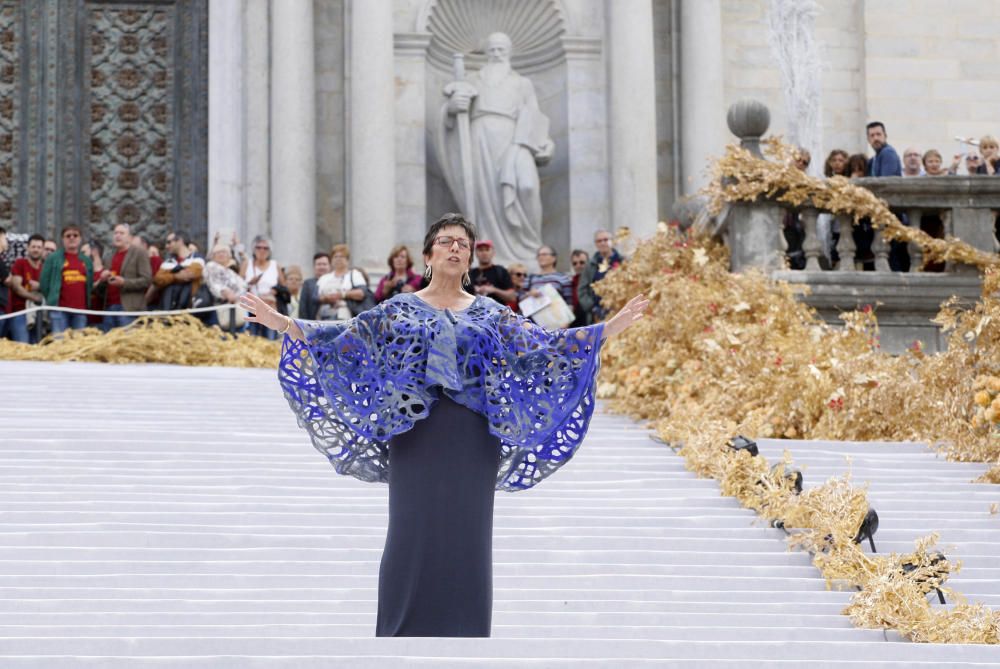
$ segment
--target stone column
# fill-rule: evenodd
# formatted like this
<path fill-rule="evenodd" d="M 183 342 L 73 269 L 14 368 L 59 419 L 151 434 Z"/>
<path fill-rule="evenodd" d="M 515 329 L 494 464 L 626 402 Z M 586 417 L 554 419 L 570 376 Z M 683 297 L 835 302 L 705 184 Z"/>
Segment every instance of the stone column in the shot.
<path fill-rule="evenodd" d="M 272 47 L 271 112 L 271 195 L 272 199 L 271 228 L 278 233 L 273 241 L 274 255 L 281 263 L 311 266 L 311 256 L 315 252 L 316 222 L 315 81 L 313 21 L 313 0 L 281 0 L 271 4 Z"/>
<path fill-rule="evenodd" d="M 349 125 L 347 226 L 354 264 L 375 269 L 384 267 L 386 253 L 394 241 L 396 208 L 395 147 L 395 87 L 393 21 L 393 3 L 386 1 L 355 0 L 349 4 Z"/>
<path fill-rule="evenodd" d="M 566 64 L 568 127 L 572 129 L 567 138 L 570 225 L 567 251 L 574 248 L 592 250 L 594 234 L 598 229 L 614 227 L 610 224 L 608 150 L 606 97 L 602 93 L 606 88 L 606 72 L 603 66 L 601 42 L 599 38 L 575 37 L 563 36 Z M 569 253 L 565 253 L 567 263 Z"/>
<path fill-rule="evenodd" d="M 270 200 L 270 44 L 268 3 L 256 1 L 246 2 L 245 17 L 244 63 L 245 77 L 243 102 L 245 123 L 244 131 L 245 171 L 244 221 L 237 229 L 242 241 L 248 245 L 254 235 L 271 233 L 275 236 L 281 236 L 281 229 L 271 231 L 269 226 Z"/>
<path fill-rule="evenodd" d="M 728 139 L 724 128 L 723 55 L 720 0 L 681 0 L 681 177 L 682 189 L 685 194 L 694 193 L 707 183 L 705 174 L 708 159 L 712 156 L 721 156 Z"/>
<path fill-rule="evenodd" d="M 614 227 L 629 226 L 637 237 L 649 236 L 655 233 L 658 215 L 655 95 L 652 0 L 606 0 L 605 8 L 609 50 L 608 64 L 610 135 L 609 139 L 611 178 L 611 222 Z"/>
<path fill-rule="evenodd" d="M 392 241 L 407 244 L 413 254 L 421 248 L 427 225 L 427 186 L 426 67 L 427 49 L 431 40 L 430 33 L 404 33 L 395 35 L 396 86 L 395 113 L 395 163 L 396 167 L 395 204 L 395 225 L 391 229 Z M 382 254 L 389 252 L 387 246 Z"/>
<path fill-rule="evenodd" d="M 233 231 L 241 233 L 244 216 L 244 187 L 245 183 L 243 142 L 245 129 L 244 102 L 244 30 L 244 0 L 215 0 L 209 3 L 209 83 L 208 184 L 208 245 L 212 242 L 215 234 L 221 231 Z"/>

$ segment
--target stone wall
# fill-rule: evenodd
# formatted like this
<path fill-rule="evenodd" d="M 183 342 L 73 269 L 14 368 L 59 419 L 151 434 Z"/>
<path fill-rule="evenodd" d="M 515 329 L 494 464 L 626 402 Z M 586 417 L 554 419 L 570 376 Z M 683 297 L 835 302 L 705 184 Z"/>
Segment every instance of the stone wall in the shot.
<path fill-rule="evenodd" d="M 1000 134 L 1000 75 L 997 64 L 1000 53 L 1000 34 L 996 28 L 1000 16 L 1000 1 L 956 0 L 943 3 L 924 0 L 881 0 L 864 4 L 866 90 L 868 111 L 871 116 L 885 122 L 889 131 L 890 142 L 900 150 L 911 144 L 922 150 L 935 147 L 948 157 L 958 149 L 953 137 L 957 135 L 979 137 L 984 134 Z"/>
<path fill-rule="evenodd" d="M 817 18 L 817 39 L 827 66 L 823 73 L 823 102 L 824 152 L 840 147 L 852 153 L 868 150 L 863 125 L 872 118 L 886 123 L 890 141 L 900 152 L 911 144 L 922 150 L 937 148 L 947 156 L 956 151 L 955 135 L 1000 134 L 1000 80 L 996 66 L 1000 45 L 995 23 L 1000 17 L 1000 3 L 965 0 L 944 4 L 928 0 L 819 0 L 820 12 Z M 778 71 L 774 64 L 767 41 L 766 12 L 768 0 L 721 0 L 726 105 L 746 96 L 766 103 L 772 111 L 771 134 L 783 134 L 788 130 Z"/>
<path fill-rule="evenodd" d="M 655 0 L 653 4 L 654 20 L 653 24 L 655 52 L 657 163 L 658 214 L 660 220 L 669 220 L 675 197 L 675 187 L 676 172 L 674 164 L 674 112 L 673 71 L 672 5 L 679 0 Z"/>

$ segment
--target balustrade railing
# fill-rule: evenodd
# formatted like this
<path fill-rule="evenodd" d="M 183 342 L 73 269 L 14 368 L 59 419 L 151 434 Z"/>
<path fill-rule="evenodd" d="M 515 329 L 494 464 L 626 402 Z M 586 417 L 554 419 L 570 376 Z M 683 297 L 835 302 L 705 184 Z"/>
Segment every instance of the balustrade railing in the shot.
<path fill-rule="evenodd" d="M 887 202 L 894 213 L 910 226 L 917 226 L 933 237 L 957 237 L 982 251 L 994 253 L 1000 250 L 997 234 L 997 215 L 1000 210 L 1000 176 L 901 177 L 856 179 L 855 183 L 871 190 Z M 876 272 L 892 272 L 890 264 L 891 243 L 886 240 L 880 230 L 872 231 L 870 255 L 858 258 L 852 218 L 845 215 L 837 215 L 806 205 L 794 209 L 803 233 L 801 252 L 805 259 L 804 271 L 859 271 L 873 267 Z M 950 264 L 923 266 L 923 251 L 919 245 L 911 243 L 906 246 L 910 272 L 960 272 L 964 269 Z M 828 223 L 821 226 L 824 217 Z M 837 255 L 840 262 L 833 262 Z"/>

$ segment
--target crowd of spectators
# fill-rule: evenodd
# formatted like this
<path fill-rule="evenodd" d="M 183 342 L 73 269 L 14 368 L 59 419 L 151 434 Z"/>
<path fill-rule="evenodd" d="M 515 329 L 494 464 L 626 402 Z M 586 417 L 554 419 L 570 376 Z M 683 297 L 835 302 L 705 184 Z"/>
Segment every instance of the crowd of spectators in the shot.
<path fill-rule="evenodd" d="M 206 257 L 185 233 L 172 230 L 164 240 L 163 249 L 142 236 L 135 235 L 128 224 L 115 225 L 110 250 L 99 239 L 84 240 L 81 228 L 71 224 L 62 229 L 57 243 L 36 234 L 18 242 L 18 249 L 9 248 L 6 232 L 0 228 L 0 314 L 14 314 L 0 321 L 0 337 L 33 344 L 48 332 L 57 335 L 66 330 L 95 326 L 105 331 L 129 325 L 136 317 L 127 312 L 191 310 L 208 325 L 274 338 L 274 332 L 246 322 L 240 309 L 213 309 L 221 305 L 235 305 L 242 294 L 252 292 L 283 314 L 310 320 L 346 320 L 402 292 L 414 292 L 428 284 L 424 275 L 416 271 L 413 255 L 405 245 L 394 246 L 387 256 L 385 272 L 374 288 L 367 271 L 352 264 L 349 246 L 341 243 L 313 256 L 312 274 L 307 277 L 299 265 L 283 265 L 272 256 L 272 244 L 266 236 L 255 236 L 248 252 L 235 236 L 228 240 L 213 239 Z M 559 325 L 579 327 L 603 319 L 606 313 L 593 286 L 624 259 L 613 247 L 612 233 L 600 229 L 595 235 L 595 251 L 574 250 L 571 255 L 572 275 L 557 270 L 557 251 L 549 245 L 537 249 L 535 272 L 519 262 L 506 267 L 494 263 L 494 244 L 486 238 L 475 242 L 475 265 L 469 272 L 466 291 L 496 300 L 516 311 L 531 305 L 524 315 L 541 320 L 540 312 L 552 308 L 555 313 L 573 314 Z M 63 310 L 25 311 L 31 304 L 57 306 Z M 91 310 L 103 312 L 100 316 L 69 310 Z"/>
<path fill-rule="evenodd" d="M 933 148 L 921 152 L 917 147 L 907 147 L 901 156 L 889 142 L 885 125 L 877 120 L 866 125 L 867 142 L 875 154 L 870 157 L 863 153 L 850 154 L 842 149 L 834 149 L 827 156 L 823 170 L 825 177 L 841 176 L 848 178 L 871 177 L 900 177 L 1000 175 L 1000 142 L 990 134 L 977 140 L 963 140 L 970 150 L 956 154 L 947 168 L 941 152 Z M 785 216 L 783 229 L 787 247 L 787 260 L 791 269 L 805 269 L 806 258 L 803 251 L 804 231 L 798 214 L 790 211 Z M 837 248 L 841 233 L 837 221 L 828 214 L 821 214 L 816 223 L 822 251 L 822 263 L 835 268 L 841 261 Z M 863 218 L 851 231 L 856 248 L 854 261 L 862 270 L 871 271 L 875 270 L 875 259 L 872 249 L 874 233 L 869 220 Z M 893 211 L 904 225 L 916 225 L 933 237 L 944 237 L 944 227 L 940 216 L 928 213 L 921 216 L 919 221 L 911 221 L 905 212 Z M 906 244 L 891 241 L 888 259 L 891 271 L 908 271 L 911 266 Z M 808 169 L 812 157 L 807 150 L 799 149 L 793 158 L 795 166 L 804 171 Z M 929 265 L 924 271 L 943 271 L 943 265 Z"/>

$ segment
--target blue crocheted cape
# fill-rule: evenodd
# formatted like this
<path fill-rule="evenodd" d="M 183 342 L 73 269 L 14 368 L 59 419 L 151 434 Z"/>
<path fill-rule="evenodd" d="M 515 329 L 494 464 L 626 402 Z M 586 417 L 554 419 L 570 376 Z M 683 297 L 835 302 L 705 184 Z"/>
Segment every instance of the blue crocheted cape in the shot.
<path fill-rule="evenodd" d="M 412 294 L 400 294 L 345 323 L 297 321 L 306 338 L 304 342 L 285 336 L 279 368 L 279 382 L 300 426 L 308 432 L 315 447 L 327 456 L 338 472 L 367 481 L 388 481 L 388 440 L 427 416 L 442 392 L 458 403 L 487 417 L 490 432 L 501 440 L 501 464 L 496 488 L 512 491 L 526 489 L 541 481 L 570 459 L 584 437 L 592 414 L 603 325 L 550 332 L 488 298 L 478 297 L 465 311 L 438 310 Z"/>

